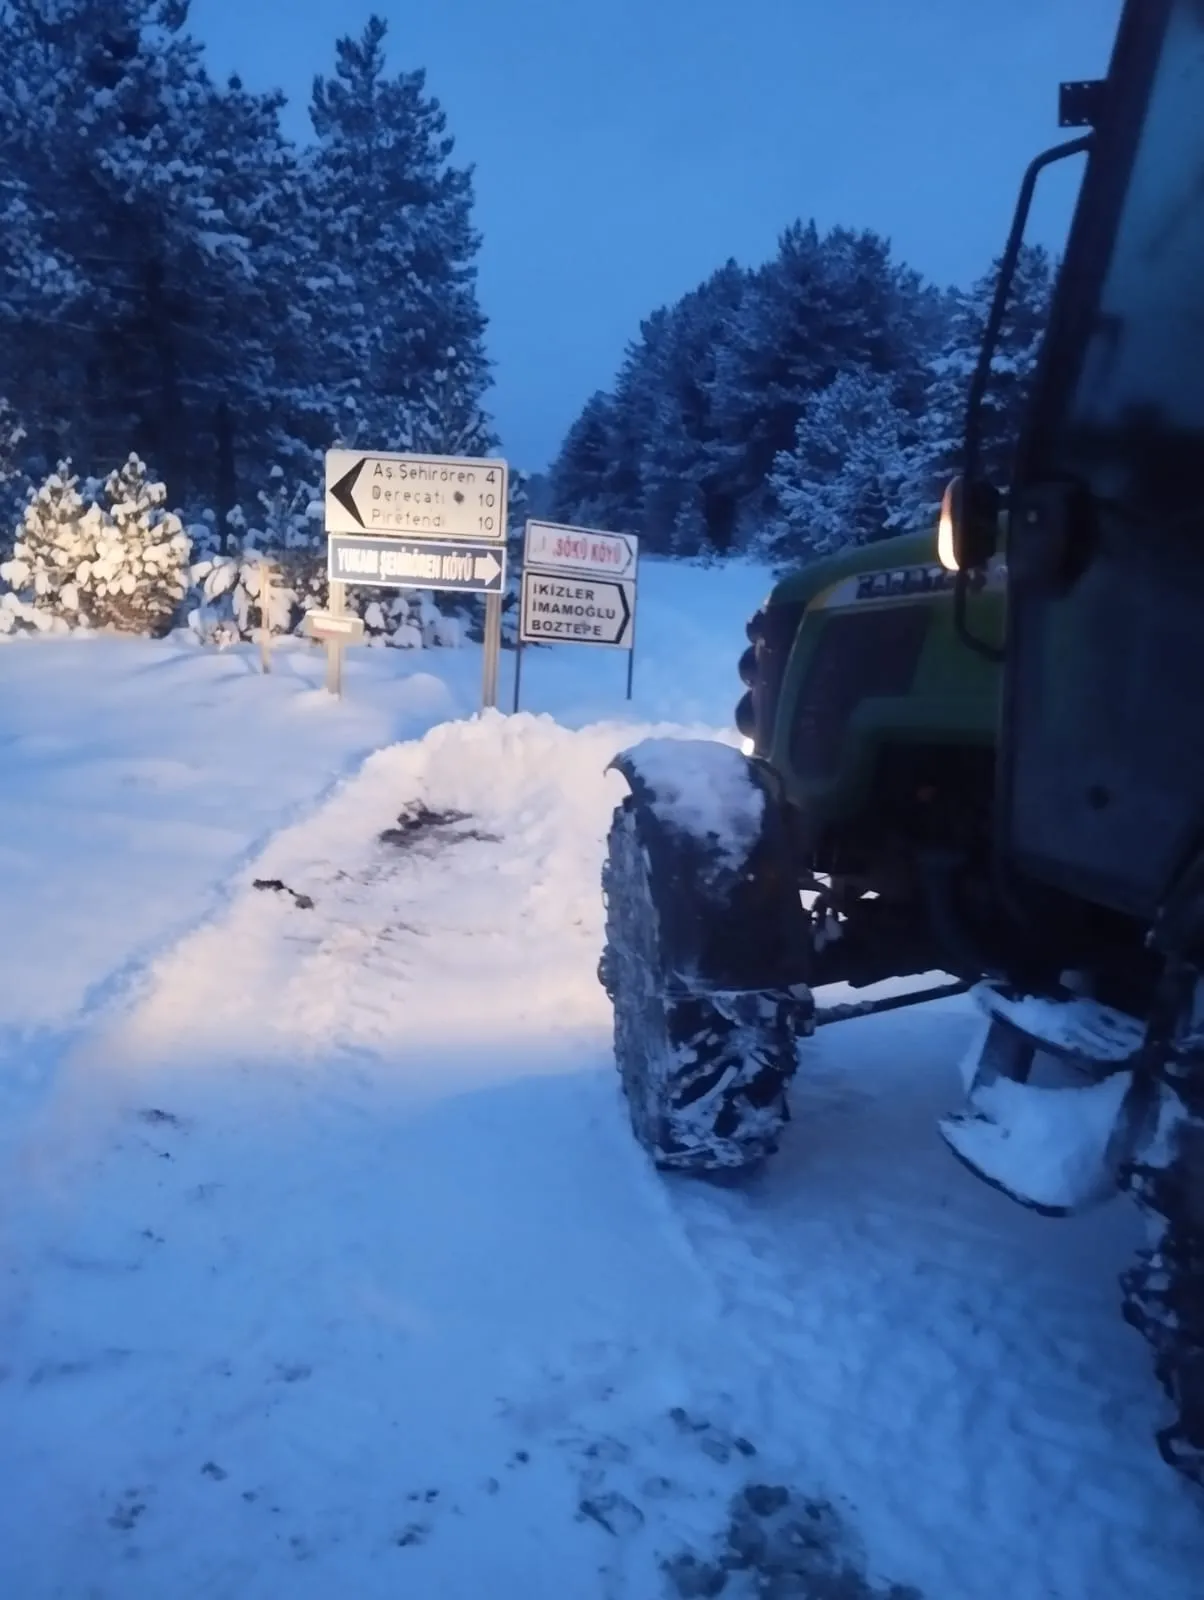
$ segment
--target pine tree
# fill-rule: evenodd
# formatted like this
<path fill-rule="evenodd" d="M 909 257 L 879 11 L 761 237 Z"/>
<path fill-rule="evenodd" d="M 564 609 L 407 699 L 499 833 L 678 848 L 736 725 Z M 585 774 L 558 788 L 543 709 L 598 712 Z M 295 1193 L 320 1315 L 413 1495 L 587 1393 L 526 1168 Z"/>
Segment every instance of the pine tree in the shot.
<path fill-rule="evenodd" d="M 716 378 L 725 331 L 738 320 L 751 277 L 732 260 L 682 300 L 673 309 L 655 352 L 655 404 L 644 432 L 640 466 L 645 535 L 650 547 L 689 555 L 705 547 L 728 550 L 734 537 L 738 500 L 724 444 L 724 431 Z"/>
<path fill-rule="evenodd" d="M 19 507 L 28 494 L 28 484 L 23 467 L 23 448 L 27 435 L 12 406 L 0 395 L 0 556 L 7 554 L 12 542 L 12 535 L 19 513 Z"/>
<path fill-rule="evenodd" d="M 218 471 L 218 412 L 236 419 L 235 451 L 244 474 L 251 463 L 315 445 L 317 432 L 305 407 L 307 368 L 312 342 L 296 286 L 311 247 L 302 216 L 294 155 L 279 128 L 280 94 L 251 95 L 235 80 L 218 90 L 205 72 L 200 45 L 186 33 L 187 0 L 8 0 L 0 74 L 0 327 L 12 375 L 12 397 L 27 421 L 29 470 L 41 473 L 66 454 L 96 467 L 123 461 L 131 445 L 162 466 L 174 498 L 196 504 L 223 498 Z"/>
<path fill-rule="evenodd" d="M 0 577 L 10 584 L 19 601 L 58 626 L 113 628 L 127 632 L 162 634 L 168 630 L 187 591 L 190 542 L 178 518 L 165 510 L 166 486 L 150 478 L 142 461 L 134 454 L 101 485 L 92 480 L 82 484 L 65 461 L 30 497 L 10 560 L 0 566 Z"/>
<path fill-rule="evenodd" d="M 166 485 L 150 477 L 143 461 L 134 454 L 104 482 L 108 513 L 98 522 L 95 548 L 88 561 L 77 567 L 76 579 L 81 595 L 81 607 L 92 626 L 113 628 L 127 632 L 161 635 L 168 631 L 187 592 L 190 541 L 178 516 L 166 510 Z"/>
<path fill-rule="evenodd" d="M 612 528 L 615 505 L 614 481 L 618 451 L 616 406 L 611 397 L 600 391 L 592 395 L 571 427 L 550 470 L 547 489 L 551 520 L 604 529 Z"/>
<path fill-rule="evenodd" d="M 961 466 L 970 380 L 977 365 L 998 278 L 999 261 L 968 290 L 953 297 L 947 340 L 930 365 L 925 397 L 923 437 L 912 454 L 908 495 L 911 519 L 935 524 L 944 487 Z M 1049 312 L 1053 273 L 1049 254 L 1040 246 L 1023 246 L 1018 262 L 980 416 L 981 440 L 978 471 L 1001 489 L 1010 481 L 1012 457 Z"/>
<path fill-rule="evenodd" d="M 33 446 L 51 461 L 67 451 L 88 462 L 123 458 L 131 443 L 154 452 L 175 479 L 186 461 L 186 403 L 183 391 L 190 312 L 207 256 L 220 240 L 221 220 L 202 214 L 204 165 L 195 108 L 205 83 L 197 46 L 182 33 L 187 7 L 176 0 L 12 0 L 0 66 L 0 168 L 16 175 L 23 195 L 24 251 L 35 246 L 54 265 L 47 276 L 38 262 L 6 255 L 0 302 L 15 380 L 14 399 L 29 419 Z"/>
<path fill-rule="evenodd" d="M 306 165 L 307 196 L 321 254 L 340 293 L 326 298 L 323 404 L 329 427 L 343 443 L 379 448 L 418 448 L 464 454 L 483 454 L 495 442 L 481 403 L 491 377 L 484 347 L 485 320 L 477 301 L 475 259 L 481 242 L 472 224 L 473 173 L 451 164 L 454 145 L 439 101 L 427 95 L 422 70 L 386 76 L 384 48 L 387 23 L 373 15 L 360 36 L 337 41 L 335 75 L 315 79 L 310 114 L 317 141 Z"/>
<path fill-rule="evenodd" d="M 330 440 L 314 385 L 326 323 L 313 304 L 325 271 L 306 214 L 306 194 L 298 156 L 279 126 L 285 97 L 280 93 L 251 94 L 234 75 L 221 89 L 209 85 L 196 111 L 203 129 L 209 203 L 223 227 L 209 273 L 209 294 L 203 306 L 205 334 L 197 346 L 189 376 L 191 426 L 204 463 L 199 469 L 203 497 L 220 504 L 224 495 L 252 499 L 268 488 L 272 469 L 281 468 L 298 483 L 314 475 L 316 453 Z M 221 484 L 222 427 L 229 428 L 234 482 Z"/>
<path fill-rule="evenodd" d="M 814 224 L 787 229 L 774 260 L 752 273 L 730 261 L 695 290 L 647 318 L 627 351 L 613 391 L 593 396 L 569 433 L 549 479 L 552 502 L 559 519 L 639 532 L 649 550 L 683 554 L 734 549 L 781 515 L 769 477 L 778 462 L 783 484 L 802 468 L 788 465 L 799 447 L 799 423 L 811 402 L 843 372 L 888 376 L 900 425 L 922 405 L 932 347 L 943 331 L 944 298 L 891 258 L 888 243 L 873 233 L 837 229 L 822 237 Z M 873 435 L 892 460 L 882 463 L 881 477 L 893 483 L 900 469 L 888 427 Z"/>
<path fill-rule="evenodd" d="M 95 555 L 104 516 L 95 504 L 89 506 L 80 491 L 79 479 L 65 460 L 30 496 L 9 560 L 0 565 L 0 575 L 23 605 L 62 627 L 87 625 L 88 620 L 79 575 Z"/>
<path fill-rule="evenodd" d="M 779 455 L 768 482 L 779 511 L 768 540 L 771 553 L 780 561 L 797 561 L 832 552 L 850 544 L 864 544 L 902 530 L 909 455 L 917 436 L 917 420 L 898 402 L 897 381 L 861 367 L 841 374 L 809 401 L 799 421 L 793 451 Z"/>
<path fill-rule="evenodd" d="M 792 447 L 798 422 L 809 399 L 829 384 L 842 370 L 863 367 L 883 375 L 904 365 L 916 333 L 908 301 L 916 279 L 892 261 L 888 242 L 872 232 L 836 228 L 823 237 L 813 223 L 795 224 L 783 233 L 776 258 L 754 275 L 716 372 L 716 413 L 724 432 L 733 490 L 755 520 L 767 510 L 764 487 L 775 458 Z"/>

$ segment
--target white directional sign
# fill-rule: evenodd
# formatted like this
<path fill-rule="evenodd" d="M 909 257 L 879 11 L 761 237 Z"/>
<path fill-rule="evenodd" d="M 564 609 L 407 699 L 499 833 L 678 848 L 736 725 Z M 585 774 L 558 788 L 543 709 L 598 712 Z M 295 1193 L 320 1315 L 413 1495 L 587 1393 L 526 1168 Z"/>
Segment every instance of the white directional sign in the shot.
<path fill-rule="evenodd" d="M 507 463 L 501 459 L 445 457 L 332 449 L 325 456 L 325 527 L 330 534 L 412 535 L 427 539 L 504 540 L 507 522 Z"/>
<path fill-rule="evenodd" d="M 403 539 L 397 536 L 332 535 L 328 538 L 328 576 L 334 581 L 350 585 L 367 585 L 396 588 L 422 588 L 498 594 L 504 591 L 505 551 L 487 542 Z"/>
<path fill-rule="evenodd" d="M 586 576 L 606 576 L 616 578 L 635 578 L 638 561 L 638 538 L 627 534 L 617 534 L 532 520 L 526 523 L 523 568 L 537 568 L 544 571 L 569 572 Z"/>
<path fill-rule="evenodd" d="M 546 572 L 523 570 L 520 639 L 524 642 L 574 642 L 632 649 L 634 639 L 635 582 L 631 580 L 610 580 L 568 577 Z"/>
<path fill-rule="evenodd" d="M 310 637 L 321 640 L 327 639 L 347 643 L 357 642 L 363 637 L 365 629 L 363 621 L 359 617 L 351 615 L 337 615 L 314 609 L 305 616 L 305 629 Z"/>

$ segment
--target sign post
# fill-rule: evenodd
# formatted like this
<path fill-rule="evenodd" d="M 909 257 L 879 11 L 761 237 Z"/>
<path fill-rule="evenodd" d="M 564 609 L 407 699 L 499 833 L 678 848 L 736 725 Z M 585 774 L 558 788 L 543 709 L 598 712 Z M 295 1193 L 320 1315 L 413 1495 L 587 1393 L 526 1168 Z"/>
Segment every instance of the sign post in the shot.
<path fill-rule="evenodd" d="M 485 595 L 482 707 L 496 707 L 501 643 L 501 599 L 505 586 L 505 541 L 508 511 L 508 465 L 502 459 L 447 457 L 334 449 L 326 452 L 325 509 L 332 616 L 345 616 L 345 585 L 352 584 L 398 589 L 428 589 Z M 328 655 L 340 657 L 333 676 L 341 683 L 341 642 L 327 636 Z"/>
<path fill-rule="evenodd" d="M 526 524 L 521 589 L 519 651 L 524 643 L 584 643 L 628 651 L 627 699 L 632 695 L 639 544 L 637 537 L 532 520 Z M 519 708 L 521 654 L 516 663 L 514 710 Z"/>
<path fill-rule="evenodd" d="M 262 672 L 267 675 L 271 669 L 271 634 L 272 628 L 271 605 L 271 569 L 268 561 L 264 558 L 259 564 L 260 651 Z"/>
<path fill-rule="evenodd" d="M 342 694 L 343 641 L 336 626 L 326 638 L 327 667 L 327 690 L 340 699 Z M 337 623 L 346 615 L 346 586 L 340 582 L 332 580 L 329 584 L 329 616 Z"/>

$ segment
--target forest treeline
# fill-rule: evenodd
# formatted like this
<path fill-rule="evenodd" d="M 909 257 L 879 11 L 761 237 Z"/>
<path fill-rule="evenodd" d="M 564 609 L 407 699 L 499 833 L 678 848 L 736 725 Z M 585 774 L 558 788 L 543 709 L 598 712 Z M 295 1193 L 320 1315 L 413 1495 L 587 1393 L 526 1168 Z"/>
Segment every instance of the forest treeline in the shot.
<path fill-rule="evenodd" d="M 753 270 L 729 261 L 697 288 L 644 320 L 610 390 L 592 395 L 569 431 L 542 492 L 547 513 L 559 521 L 639 533 L 649 551 L 689 555 L 751 549 L 782 564 L 933 523 L 945 482 L 958 464 L 968 382 L 979 352 L 998 271 L 993 268 L 967 290 L 937 288 L 894 258 L 889 242 L 872 231 L 799 223 L 784 230 L 774 259 Z M 1048 311 L 1052 264 L 1043 248 L 1026 246 L 1021 255 L 989 385 L 984 416 L 984 467 L 999 481 L 1006 481 L 1011 444 Z"/>

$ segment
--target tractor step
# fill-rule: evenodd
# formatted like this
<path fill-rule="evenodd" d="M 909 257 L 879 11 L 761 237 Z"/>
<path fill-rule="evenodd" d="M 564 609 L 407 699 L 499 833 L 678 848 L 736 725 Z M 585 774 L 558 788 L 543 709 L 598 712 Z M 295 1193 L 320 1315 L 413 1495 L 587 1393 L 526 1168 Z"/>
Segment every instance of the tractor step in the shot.
<path fill-rule="evenodd" d="M 1011 995 L 991 983 L 979 984 L 974 998 L 984 1012 L 1033 1042 L 1034 1048 L 1090 1068 L 1092 1076 L 1131 1065 L 1141 1049 L 1145 1027 L 1134 1018 L 1092 1000 L 1078 996 L 1058 998 L 1030 995 Z"/>
<path fill-rule="evenodd" d="M 1141 1022 L 1083 997 L 1015 996 L 985 982 L 974 989 L 974 998 L 985 1015 L 961 1066 L 967 1101 L 962 1109 L 941 1119 L 940 1132 L 957 1158 L 979 1177 L 1016 1200 L 1046 1215 L 1066 1215 L 1086 1209 L 1116 1194 L 1120 1174 L 1147 1130 L 1150 1102 L 1144 1078 L 1133 1072 L 1145 1033 Z M 1067 1081 L 1037 1084 L 1030 1082 L 1037 1056 L 1051 1056 Z"/>

